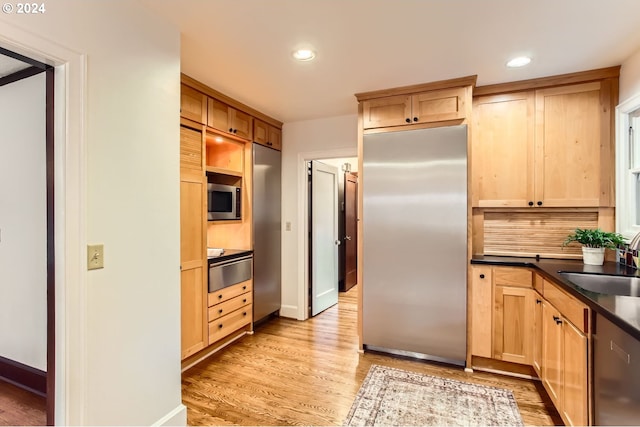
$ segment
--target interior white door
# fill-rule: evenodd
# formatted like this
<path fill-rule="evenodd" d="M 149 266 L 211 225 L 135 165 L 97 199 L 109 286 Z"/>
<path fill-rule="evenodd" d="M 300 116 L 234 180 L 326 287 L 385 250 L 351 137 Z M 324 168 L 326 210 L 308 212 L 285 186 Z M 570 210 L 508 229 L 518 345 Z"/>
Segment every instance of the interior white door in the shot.
<path fill-rule="evenodd" d="M 330 166 L 317 161 L 311 161 L 311 183 L 310 187 L 311 201 L 311 234 L 310 238 L 311 256 L 311 315 L 313 316 L 336 304 L 338 300 L 338 246 L 340 242 L 338 235 L 338 171 L 336 167 Z"/>

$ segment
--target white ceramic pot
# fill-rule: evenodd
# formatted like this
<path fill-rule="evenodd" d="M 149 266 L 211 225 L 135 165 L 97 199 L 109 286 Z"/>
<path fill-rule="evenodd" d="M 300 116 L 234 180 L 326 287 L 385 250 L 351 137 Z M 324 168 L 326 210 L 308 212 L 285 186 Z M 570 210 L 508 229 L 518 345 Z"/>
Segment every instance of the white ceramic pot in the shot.
<path fill-rule="evenodd" d="M 582 247 L 583 255 L 583 263 L 587 265 L 603 265 L 604 259 L 604 254 L 605 248 L 598 248 Z"/>

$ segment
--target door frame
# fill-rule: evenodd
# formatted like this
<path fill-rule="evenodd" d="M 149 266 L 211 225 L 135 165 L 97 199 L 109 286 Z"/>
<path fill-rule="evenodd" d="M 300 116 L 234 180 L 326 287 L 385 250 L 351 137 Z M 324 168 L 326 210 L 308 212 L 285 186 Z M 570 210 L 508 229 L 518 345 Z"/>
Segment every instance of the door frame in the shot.
<path fill-rule="evenodd" d="M 50 248 L 53 252 L 54 261 L 50 268 L 55 270 L 55 296 L 47 299 L 47 309 L 53 318 L 47 332 L 53 334 L 55 366 L 52 373 L 55 379 L 53 398 L 47 400 L 47 422 L 58 425 L 85 424 L 86 366 L 86 256 L 86 138 L 86 56 L 13 25 L 0 17 L 2 28 L 0 32 L 0 45 L 12 51 L 54 67 L 53 77 L 54 81 L 53 154 L 53 215 L 55 219 L 53 226 L 54 247 Z"/>
<path fill-rule="evenodd" d="M 309 286 L 309 265 L 308 261 L 309 253 L 309 241 L 308 236 L 309 230 L 308 219 L 308 176 L 307 161 L 335 158 L 350 157 L 357 157 L 357 147 L 347 148 L 327 150 L 321 150 L 298 153 L 298 192 L 297 223 L 301 225 L 298 229 L 297 239 L 299 248 L 297 261 L 298 269 L 298 287 L 297 320 L 305 320 L 309 318 L 308 308 L 309 304 L 308 290 Z"/>

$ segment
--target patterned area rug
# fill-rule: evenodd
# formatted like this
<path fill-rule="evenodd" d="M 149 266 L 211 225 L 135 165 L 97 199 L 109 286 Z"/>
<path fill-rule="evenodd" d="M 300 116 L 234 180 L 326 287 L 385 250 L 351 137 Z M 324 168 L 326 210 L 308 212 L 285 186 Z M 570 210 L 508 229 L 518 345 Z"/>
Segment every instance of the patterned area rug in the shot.
<path fill-rule="evenodd" d="M 420 426 L 446 425 L 469 426 L 522 426 L 523 422 L 513 395 L 509 390 L 479 385 L 448 379 L 425 375 L 377 365 L 372 365 L 360 389 L 344 423 L 345 426 L 385 426 L 389 425 Z"/>

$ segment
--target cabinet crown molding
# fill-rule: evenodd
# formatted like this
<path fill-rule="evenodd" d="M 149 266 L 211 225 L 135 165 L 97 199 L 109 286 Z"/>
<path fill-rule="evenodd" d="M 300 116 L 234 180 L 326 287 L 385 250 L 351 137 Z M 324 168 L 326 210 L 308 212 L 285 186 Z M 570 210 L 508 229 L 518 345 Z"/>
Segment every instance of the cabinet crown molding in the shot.
<path fill-rule="evenodd" d="M 474 97 L 481 96 L 498 94 L 544 88 L 555 86 L 574 84 L 581 83 L 612 78 L 619 79 L 621 66 L 611 67 L 571 73 L 531 79 L 475 87 L 473 94 Z"/>
<path fill-rule="evenodd" d="M 367 92 L 356 93 L 355 96 L 359 102 L 367 100 L 397 95 L 405 95 L 436 90 L 468 86 L 476 87 L 477 75 L 469 76 L 420 84 L 393 88 Z"/>

